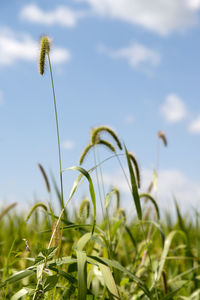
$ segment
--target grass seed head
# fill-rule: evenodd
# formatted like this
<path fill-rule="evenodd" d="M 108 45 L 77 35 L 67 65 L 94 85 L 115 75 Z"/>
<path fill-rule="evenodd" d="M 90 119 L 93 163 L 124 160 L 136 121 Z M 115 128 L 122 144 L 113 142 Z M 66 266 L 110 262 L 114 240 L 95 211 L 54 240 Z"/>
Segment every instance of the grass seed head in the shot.
<path fill-rule="evenodd" d="M 164 146 L 166 147 L 168 143 L 167 142 L 166 136 L 164 132 L 163 131 L 159 131 L 158 134 L 158 138 L 160 138 L 163 142 Z"/>
<path fill-rule="evenodd" d="M 48 192 L 50 193 L 50 186 L 48 178 L 46 173 L 42 165 L 39 163 L 38 166 L 41 172 L 45 182 L 46 186 Z"/>
<path fill-rule="evenodd" d="M 45 67 L 45 63 L 46 55 L 49 54 L 51 46 L 50 47 L 51 42 L 50 44 L 50 38 L 47 36 L 43 36 L 40 40 L 40 51 L 39 68 L 40 74 L 43 75 L 44 73 Z"/>
<path fill-rule="evenodd" d="M 90 203 L 88 199 L 83 199 L 80 206 L 78 214 L 79 214 L 79 218 L 81 219 L 84 218 L 82 219 L 87 219 L 89 217 L 90 209 Z"/>
<path fill-rule="evenodd" d="M 110 128 L 106 126 L 102 126 L 94 128 L 93 128 L 91 132 L 91 142 L 92 144 L 96 144 L 98 139 L 100 139 L 100 133 L 105 132 L 109 134 L 114 139 L 118 146 L 120 150 L 122 150 L 122 146 L 120 141 L 116 133 Z"/>
<path fill-rule="evenodd" d="M 79 159 L 79 163 L 81 166 L 84 161 L 89 151 L 93 146 L 94 145 L 90 144 L 86 146 L 81 155 Z"/>
<path fill-rule="evenodd" d="M 128 153 L 129 157 L 135 169 L 136 176 L 138 188 L 142 187 L 141 186 L 141 179 L 139 166 L 137 161 L 133 153 L 129 152 Z"/>

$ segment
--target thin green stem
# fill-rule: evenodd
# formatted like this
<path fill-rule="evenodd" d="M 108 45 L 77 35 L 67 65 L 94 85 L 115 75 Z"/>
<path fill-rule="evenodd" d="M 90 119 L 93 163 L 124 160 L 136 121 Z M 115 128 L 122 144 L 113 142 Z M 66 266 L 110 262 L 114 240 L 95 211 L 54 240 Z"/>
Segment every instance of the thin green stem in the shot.
<path fill-rule="evenodd" d="M 105 220 L 105 215 L 104 213 L 102 199 L 101 195 L 100 186 L 98 174 L 97 168 L 95 169 L 97 182 L 98 190 L 100 201 L 102 212 L 103 217 Z M 96 158 L 95 147 L 97 146 L 94 146 L 93 149 L 94 156 L 94 160 L 95 166 L 97 165 Z"/>
<path fill-rule="evenodd" d="M 61 156 L 61 149 L 60 144 L 59 129 L 58 120 L 57 109 L 55 93 L 53 77 L 52 71 L 50 58 L 49 53 L 47 54 L 48 58 L 49 65 L 50 71 L 51 80 L 53 96 L 54 104 L 55 117 L 56 121 L 57 139 L 58 146 L 59 160 L 60 178 L 61 198 L 62 208 L 64 207 L 63 187 L 62 169 Z"/>
<path fill-rule="evenodd" d="M 61 213 L 51 237 L 48 247 L 48 249 L 50 248 L 53 238 L 57 229 L 58 225 L 60 222 L 62 215 L 64 211 L 64 206 L 63 187 L 62 171 L 61 154 L 60 143 L 59 130 L 58 119 L 55 92 L 53 77 L 52 71 L 50 57 L 48 52 L 47 54 L 50 71 L 50 73 L 52 88 L 53 95 L 54 107 L 56 123 L 57 139 L 58 147 L 59 159 L 60 179 L 61 197 L 62 209 Z M 36 298 L 37 292 L 39 285 L 40 279 L 42 278 L 42 274 L 44 269 L 44 265 L 41 273 L 40 278 L 38 278 L 37 284 L 35 292 L 33 296 L 33 300 L 37 299 Z"/>
<path fill-rule="evenodd" d="M 108 224 L 108 226 L 109 240 L 111 243 L 111 226 L 109 216 L 108 208 L 106 208 L 106 216 Z M 104 185 L 103 176 L 101 165 L 99 165 L 100 174 L 101 178 L 102 188 L 104 200 L 105 202 L 105 197 L 106 197 Z M 97 145 L 96 149 L 98 164 L 100 164 L 100 157 L 98 149 L 98 147 Z"/>

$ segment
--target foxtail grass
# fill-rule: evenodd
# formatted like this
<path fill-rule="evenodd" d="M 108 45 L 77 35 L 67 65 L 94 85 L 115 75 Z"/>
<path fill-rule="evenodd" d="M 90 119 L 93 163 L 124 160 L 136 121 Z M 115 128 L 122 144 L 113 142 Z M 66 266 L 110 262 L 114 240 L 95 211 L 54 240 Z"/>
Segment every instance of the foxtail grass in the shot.
<path fill-rule="evenodd" d="M 46 186 L 46 188 L 49 194 L 51 191 L 49 181 L 46 173 L 42 165 L 39 163 L 38 166 L 44 179 Z"/>
<path fill-rule="evenodd" d="M 35 204 L 30 210 L 27 215 L 25 219 L 26 223 L 28 221 L 35 210 L 40 207 L 46 212 L 48 211 L 48 209 L 46 205 L 42 202 L 39 202 Z"/>

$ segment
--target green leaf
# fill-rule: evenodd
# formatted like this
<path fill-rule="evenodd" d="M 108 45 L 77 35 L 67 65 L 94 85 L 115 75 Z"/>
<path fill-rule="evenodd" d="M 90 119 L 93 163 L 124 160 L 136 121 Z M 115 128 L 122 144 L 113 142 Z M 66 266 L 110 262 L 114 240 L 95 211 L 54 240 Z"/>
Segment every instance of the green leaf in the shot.
<path fill-rule="evenodd" d="M 8 278 L 2 283 L 0 284 L 0 288 L 6 286 L 7 283 L 14 283 L 22 279 L 34 274 L 35 272 L 35 270 L 31 269 L 25 269 L 25 270 L 18 272 Z"/>
<path fill-rule="evenodd" d="M 58 276 L 56 275 L 51 275 L 53 276 L 48 276 L 46 280 L 45 279 L 44 288 L 44 292 L 50 291 L 51 290 L 55 287 L 58 281 Z"/>
<path fill-rule="evenodd" d="M 134 172 L 129 156 L 126 146 L 124 145 L 126 157 L 128 164 L 129 171 L 131 183 L 132 194 L 134 201 L 137 213 L 138 218 L 141 220 L 142 218 L 142 212 L 141 207 L 140 200 L 138 192 L 137 184 Z"/>
<path fill-rule="evenodd" d="M 164 266 L 166 259 L 167 256 L 171 245 L 171 243 L 175 235 L 178 233 L 182 235 L 184 235 L 185 234 L 181 231 L 173 230 L 175 231 L 170 232 L 170 233 L 165 240 L 164 248 L 162 253 L 160 261 L 158 266 L 158 270 L 156 274 L 155 275 L 155 282 L 159 280 L 161 276 Z"/>
<path fill-rule="evenodd" d="M 49 266 L 49 269 L 56 272 L 57 274 L 68 280 L 71 284 L 72 285 L 76 285 L 77 287 L 77 279 L 72 276 L 68 273 L 62 270 L 56 268 L 52 266 Z"/>
<path fill-rule="evenodd" d="M 189 281 L 187 281 L 185 282 L 180 286 L 178 288 L 174 290 L 164 297 L 163 296 L 163 300 L 169 300 L 173 299 L 173 295 L 174 297 L 178 292 L 178 294 L 179 295 L 178 291 L 179 292 Z"/>
<path fill-rule="evenodd" d="M 17 300 L 29 293 L 29 291 L 27 289 L 23 288 L 20 290 L 11 297 L 11 300 Z"/>
<path fill-rule="evenodd" d="M 40 280 L 42 276 L 42 272 L 43 274 L 45 264 L 44 263 L 37 266 L 37 280 Z"/>
<path fill-rule="evenodd" d="M 48 262 L 47 265 L 48 266 L 57 266 L 61 265 L 66 264 L 76 263 L 77 261 L 77 259 L 73 258 L 70 257 L 72 256 L 68 256 L 66 257 L 58 258 Z"/>
<path fill-rule="evenodd" d="M 111 198 L 113 194 L 116 194 L 116 189 L 112 189 L 111 191 L 106 194 L 105 201 L 105 208 L 108 208 L 110 204 Z"/>
<path fill-rule="evenodd" d="M 101 247 L 106 248 L 107 248 L 107 247 L 99 237 L 99 234 L 93 234 L 90 232 L 85 234 L 78 240 L 78 241 L 75 247 L 73 247 L 77 250 L 82 251 L 86 245 L 90 240 L 92 240 L 99 244 Z"/>
<path fill-rule="evenodd" d="M 119 221 L 115 222 L 112 228 L 111 236 L 111 240 L 113 240 L 116 235 L 116 233 L 118 229 L 123 221 L 124 220 L 117 220 Z"/>
<path fill-rule="evenodd" d="M 41 251 L 43 255 L 47 258 L 49 258 L 53 257 L 57 250 L 57 247 L 52 247 L 48 249 L 42 249 L 42 251 Z"/>
<path fill-rule="evenodd" d="M 78 300 L 86 300 L 87 294 L 87 257 L 85 252 L 77 250 L 76 252 L 77 256 L 78 272 Z"/>
<path fill-rule="evenodd" d="M 91 236 L 92 236 L 91 232 L 84 234 L 78 241 L 75 247 L 76 250 L 81 251 L 82 251 L 85 246 L 88 242 L 90 239 L 91 241 Z"/>
<path fill-rule="evenodd" d="M 112 275 L 112 273 L 109 267 L 103 264 L 99 263 L 98 263 L 100 270 L 104 279 L 105 285 L 106 285 L 108 289 L 114 297 L 115 299 L 119 299 L 119 295 L 118 292 L 114 279 Z"/>
<path fill-rule="evenodd" d="M 89 188 L 91 199 L 93 204 L 94 214 L 94 218 L 92 232 L 93 233 L 95 228 L 96 222 L 96 199 L 93 183 L 89 173 L 84 169 L 80 167 L 75 167 L 77 166 L 69 168 L 69 170 L 76 170 L 80 172 L 80 173 L 86 177 L 89 183 Z M 78 181 L 79 182 L 82 177 L 80 177 L 79 176 Z M 75 184 L 76 188 L 78 183 Z M 74 191 L 75 193 L 75 190 Z M 70 197 L 69 198 L 70 200 Z"/>
<path fill-rule="evenodd" d="M 87 261 L 90 263 L 95 264 L 102 263 L 112 268 L 114 268 L 120 271 L 125 274 L 129 275 L 130 278 L 135 281 L 138 285 L 150 299 L 152 299 L 151 294 L 147 287 L 142 280 L 135 275 L 131 272 L 122 266 L 121 264 L 114 260 L 110 260 L 105 258 L 94 256 L 87 256 Z"/>

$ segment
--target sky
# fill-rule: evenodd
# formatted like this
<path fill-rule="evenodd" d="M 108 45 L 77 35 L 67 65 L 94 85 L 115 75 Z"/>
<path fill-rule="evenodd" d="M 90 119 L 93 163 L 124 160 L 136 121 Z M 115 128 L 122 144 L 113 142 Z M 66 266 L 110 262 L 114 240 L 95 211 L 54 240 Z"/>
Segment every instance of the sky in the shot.
<path fill-rule="evenodd" d="M 41 162 L 48 174 L 52 174 L 59 179 L 57 141 L 53 103 L 48 64 L 43 77 L 38 72 L 39 42 L 41 36 L 48 35 L 51 39 L 51 56 L 57 102 L 59 119 L 63 169 L 77 165 L 81 152 L 88 143 L 91 128 L 101 125 L 107 125 L 114 129 L 120 138 L 137 157 L 142 173 L 142 192 L 146 189 L 153 176 L 153 171 L 156 167 L 158 144 L 157 131 L 164 131 L 169 144 L 166 148 L 159 139 L 159 162 L 157 200 L 161 206 L 173 210 L 173 196 L 175 196 L 183 209 L 198 207 L 200 199 L 200 154 L 200 34 L 200 0 L 68 0 L 12 1 L 1 0 L 0 5 L 0 145 L 1 151 L 0 166 L 0 207 L 16 201 L 21 205 L 28 205 L 36 200 L 44 200 L 48 198 L 44 183 L 37 164 Z M 111 159 L 103 167 L 104 180 L 107 190 L 114 185 L 121 189 L 125 199 L 131 198 L 129 190 L 117 161 Z M 66 171 L 63 176 L 66 200 L 77 173 L 73 171 Z M 91 153 L 83 167 L 87 169 L 95 164 Z M 111 156 L 108 151 L 100 148 L 101 159 Z M 87 184 L 81 195 L 88 192 Z"/>

